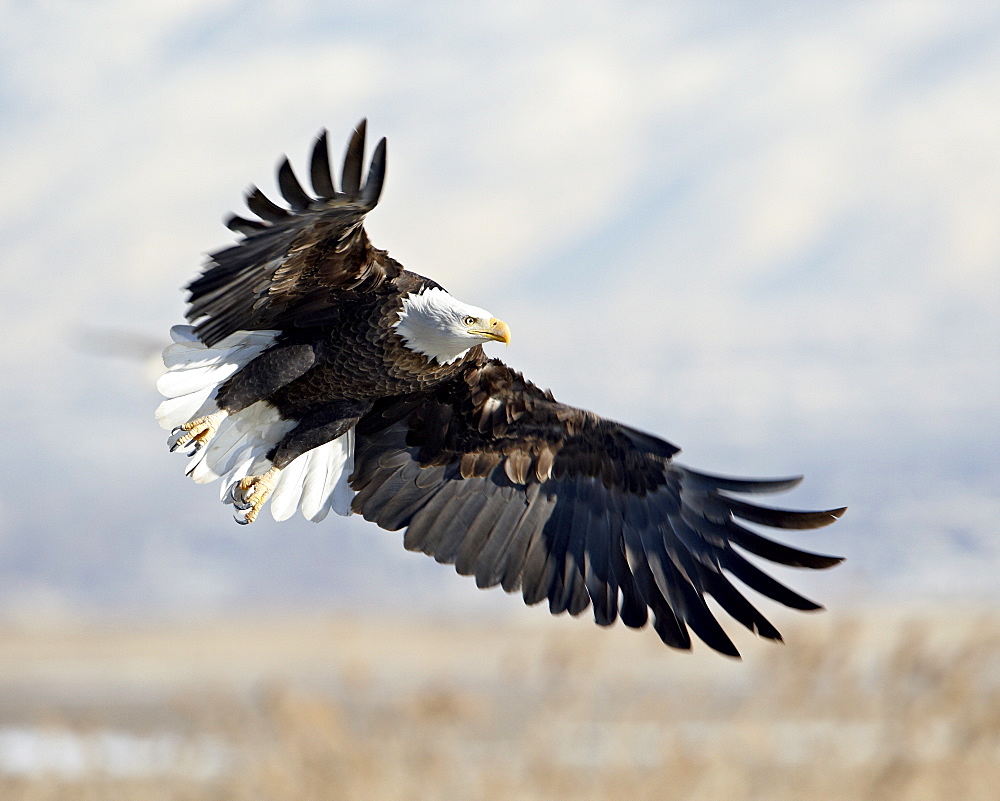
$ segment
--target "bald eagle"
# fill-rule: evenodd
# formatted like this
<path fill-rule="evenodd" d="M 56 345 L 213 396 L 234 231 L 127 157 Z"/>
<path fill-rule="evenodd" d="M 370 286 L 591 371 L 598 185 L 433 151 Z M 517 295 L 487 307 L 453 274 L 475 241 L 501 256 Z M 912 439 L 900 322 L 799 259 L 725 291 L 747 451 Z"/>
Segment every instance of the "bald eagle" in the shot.
<path fill-rule="evenodd" d="M 762 536 L 744 523 L 782 529 L 813 529 L 834 522 L 845 510 L 797 511 L 760 506 L 734 496 L 787 490 L 801 479 L 734 479 L 697 472 L 672 460 L 679 449 L 662 439 L 560 402 L 499 360 L 487 357 L 483 344 L 510 341 L 509 327 L 484 309 L 462 302 L 433 281 L 411 272 L 370 243 L 362 222 L 379 200 L 386 168 L 386 139 L 379 141 L 362 183 L 366 124 L 362 120 L 349 140 L 338 190 L 330 170 L 326 131 L 319 135 L 312 150 L 310 175 L 315 198 L 303 190 L 286 157 L 277 170 L 278 187 L 290 208 L 280 207 L 251 186 L 245 203 L 258 219 L 231 216 L 226 225 L 242 238 L 211 256 L 201 275 L 189 284 L 188 325 L 174 326 L 159 389 L 166 398 L 156 411 L 171 450 L 188 452 L 187 474 L 201 484 L 221 479 L 221 499 L 238 509 L 237 523 L 253 523 L 267 502 L 276 521 L 300 511 L 308 520 L 355 513 L 387 530 L 405 529 L 404 545 L 475 577 L 478 586 L 520 592 L 526 605 L 547 600 L 551 612 L 579 615 L 592 605 L 596 624 L 644 627 L 651 614 L 655 630 L 666 645 L 689 650 L 692 632 L 722 654 L 739 654 L 705 602 L 708 594 L 737 621 L 764 638 L 780 640 L 780 633 L 732 584 L 727 574 L 771 599 L 802 611 L 820 608 L 755 567 L 743 551 L 780 564 L 816 569 L 834 566 L 841 558 L 802 551 Z"/>

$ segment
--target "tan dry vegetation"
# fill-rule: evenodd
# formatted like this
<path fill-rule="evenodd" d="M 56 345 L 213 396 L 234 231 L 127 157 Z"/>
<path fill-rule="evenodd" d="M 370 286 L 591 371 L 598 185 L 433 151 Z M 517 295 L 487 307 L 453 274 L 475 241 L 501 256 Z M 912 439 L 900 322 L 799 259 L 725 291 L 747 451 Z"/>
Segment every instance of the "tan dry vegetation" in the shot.
<path fill-rule="evenodd" d="M 10 629 L 0 632 L 0 731 L 22 730 L 74 737 L 90 749 L 86 768 L 75 773 L 56 763 L 42 772 L 0 771 L 0 797 L 12 801 L 167 800 L 284 801 L 288 799 L 667 799 L 740 801 L 996 799 L 1000 766 L 1000 614 L 952 612 L 799 617 L 788 629 L 788 646 L 751 645 L 742 665 L 701 650 L 690 656 L 669 652 L 654 636 L 526 616 L 525 621 L 443 624 L 314 619 L 127 629 Z M 129 732 L 133 738 L 174 737 L 165 757 L 117 767 L 100 744 L 109 732 Z"/>

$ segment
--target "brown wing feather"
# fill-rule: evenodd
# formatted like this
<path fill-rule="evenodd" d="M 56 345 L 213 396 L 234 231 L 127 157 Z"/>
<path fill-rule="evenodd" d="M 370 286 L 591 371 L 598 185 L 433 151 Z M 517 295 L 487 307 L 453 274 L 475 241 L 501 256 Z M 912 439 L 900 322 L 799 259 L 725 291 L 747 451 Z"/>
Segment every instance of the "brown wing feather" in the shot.
<path fill-rule="evenodd" d="M 406 529 L 405 546 L 454 564 L 460 573 L 474 575 L 480 586 L 502 585 L 508 592 L 520 590 L 527 604 L 548 600 L 551 611 L 578 614 L 592 604 L 596 621 L 605 626 L 620 618 L 627 626 L 640 627 L 652 616 L 655 630 L 668 646 L 690 648 L 689 629 L 716 650 L 735 656 L 739 653 L 708 607 L 704 596 L 711 595 L 729 615 L 764 638 L 781 639 L 777 629 L 728 581 L 727 571 L 761 594 L 797 609 L 814 609 L 818 606 L 772 579 L 734 549 L 734 544 L 773 562 L 817 569 L 834 565 L 841 559 L 791 548 L 742 527 L 740 520 L 782 529 L 815 528 L 831 523 L 845 511 L 803 512 L 767 508 L 732 498 L 728 493 L 774 492 L 794 486 L 796 479 L 754 480 L 709 476 L 674 463 L 676 447 L 655 437 L 558 402 L 500 362 L 483 359 L 469 365 L 464 374 L 430 394 L 384 399 L 357 425 L 354 510 L 388 530 Z"/>
<path fill-rule="evenodd" d="M 292 210 L 276 205 L 254 187 L 247 193 L 247 206 L 261 221 L 232 216 L 226 225 L 244 236 L 241 242 L 212 254 L 203 274 L 189 285 L 189 320 L 196 323 L 196 333 L 209 346 L 238 330 L 255 330 L 296 326 L 307 313 L 311 321 L 325 308 L 336 306 L 339 292 L 367 292 L 398 276 L 402 268 L 384 252 L 372 247 L 363 228 L 364 216 L 376 206 L 384 182 L 386 142 L 383 138 L 375 149 L 366 180 L 361 186 L 366 125 L 363 120 L 356 128 L 348 146 L 340 192 L 336 191 L 330 170 L 325 130 L 316 140 L 311 159 L 311 179 L 318 198 L 311 198 L 298 182 L 286 158 L 278 169 L 279 188 Z"/>

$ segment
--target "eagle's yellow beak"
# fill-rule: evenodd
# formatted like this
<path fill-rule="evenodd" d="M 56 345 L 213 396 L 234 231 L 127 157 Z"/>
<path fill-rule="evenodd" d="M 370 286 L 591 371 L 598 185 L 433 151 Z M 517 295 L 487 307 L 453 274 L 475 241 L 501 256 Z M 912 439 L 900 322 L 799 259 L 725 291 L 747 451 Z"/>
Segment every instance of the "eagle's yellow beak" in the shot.
<path fill-rule="evenodd" d="M 504 344 L 509 346 L 511 338 L 511 334 L 508 325 L 504 322 L 492 317 L 489 321 L 489 328 L 471 332 L 495 341 L 503 342 Z"/>

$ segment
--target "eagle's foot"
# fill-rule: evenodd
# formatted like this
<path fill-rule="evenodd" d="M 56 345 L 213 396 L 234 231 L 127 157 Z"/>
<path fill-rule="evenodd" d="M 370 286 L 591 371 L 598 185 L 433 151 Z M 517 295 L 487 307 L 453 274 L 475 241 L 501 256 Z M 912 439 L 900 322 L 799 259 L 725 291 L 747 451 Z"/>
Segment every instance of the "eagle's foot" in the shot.
<path fill-rule="evenodd" d="M 243 517 L 235 516 L 236 522 L 242 525 L 247 525 L 254 521 L 277 483 L 280 468 L 272 467 L 265 473 L 258 476 L 248 476 L 240 480 L 231 490 L 232 499 L 236 509 L 245 513 Z"/>
<path fill-rule="evenodd" d="M 186 446 L 190 448 L 189 456 L 193 455 L 203 448 L 210 441 L 217 431 L 220 424 L 228 413 L 224 411 L 219 411 L 212 414 L 194 419 L 172 430 L 171 435 L 180 434 L 170 448 L 171 453 Z"/>

